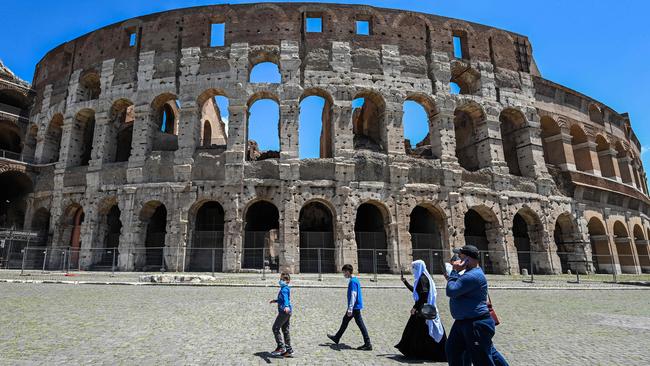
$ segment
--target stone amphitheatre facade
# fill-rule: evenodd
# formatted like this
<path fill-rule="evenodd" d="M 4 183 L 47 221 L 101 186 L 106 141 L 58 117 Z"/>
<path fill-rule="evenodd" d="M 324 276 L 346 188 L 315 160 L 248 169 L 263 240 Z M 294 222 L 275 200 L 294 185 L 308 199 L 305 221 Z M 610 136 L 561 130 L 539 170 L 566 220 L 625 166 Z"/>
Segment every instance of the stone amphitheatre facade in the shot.
<path fill-rule="evenodd" d="M 647 179 L 640 160 L 640 145 L 628 118 L 596 100 L 543 78 L 535 63 L 527 36 L 460 20 L 412 12 L 346 5 L 264 3 L 197 7 L 147 15 L 105 27 L 52 49 L 37 65 L 32 86 L 18 85 L 7 71 L 0 82 L 2 133 L 17 135 L 18 141 L 3 137 L 4 150 L 17 152 L 19 157 L 2 155 L 0 181 L 9 206 L 3 208 L 3 224 L 43 232 L 43 247 L 74 250 L 80 269 L 94 269 L 106 262 L 102 249 L 115 248 L 119 270 L 143 270 L 164 267 L 168 270 L 197 270 L 209 260 L 221 271 L 260 269 L 263 251 L 281 268 L 296 272 L 313 271 L 314 248 L 321 248 L 322 271 L 335 271 L 343 262 L 358 265 L 363 272 L 374 270 L 368 261 L 377 256 L 377 271 L 396 271 L 424 253 L 447 259 L 450 249 L 470 242 L 479 246 L 494 273 L 516 273 L 527 267 L 540 274 L 572 271 L 640 273 L 650 271 Z M 259 151 L 249 137 L 249 110 L 256 101 L 274 100 L 279 112 L 278 131 L 279 151 Z M 403 108 L 405 101 L 417 102 L 426 112 L 429 135 L 416 145 L 405 142 Z M 309 142 L 299 137 L 301 101 L 313 95 L 325 100 L 321 118 L 312 122 L 321 128 L 320 138 Z M 282 79 L 279 83 L 250 83 L 249 74 L 260 63 L 275 63 Z M 300 159 L 298 143 L 319 145 L 320 158 Z M 212 44 L 214 24 L 224 28 L 222 44 Z M 228 98 L 227 123 L 216 101 L 216 97 Z M 308 23 L 315 20 L 318 29 L 309 29 Z M 354 107 L 353 100 L 363 100 L 362 107 Z"/>

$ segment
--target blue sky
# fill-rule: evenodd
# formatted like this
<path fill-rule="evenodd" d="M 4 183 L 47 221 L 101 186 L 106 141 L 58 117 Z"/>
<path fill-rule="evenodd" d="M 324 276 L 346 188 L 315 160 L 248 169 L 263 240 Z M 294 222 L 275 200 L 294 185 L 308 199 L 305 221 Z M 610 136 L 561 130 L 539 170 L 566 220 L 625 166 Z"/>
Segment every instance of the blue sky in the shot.
<path fill-rule="evenodd" d="M 505 29 L 527 35 L 532 42 L 535 59 L 544 77 L 586 94 L 621 112 L 629 112 L 634 130 L 644 146 L 650 147 L 650 112 L 648 108 L 650 77 L 650 31 L 647 26 L 647 15 L 650 11 L 650 2 L 639 0 L 606 1 L 602 0 L 544 0 L 532 1 L 510 0 L 430 0 L 404 1 L 382 0 L 358 1 L 331 1 L 341 3 L 354 3 L 425 12 L 462 19 Z M 35 64 L 46 52 L 59 44 L 106 25 L 139 15 L 182 7 L 223 3 L 219 1 L 139 0 L 86 1 L 68 0 L 50 1 L 40 0 L 2 0 L 3 20 L 0 24 L 0 59 L 23 79 L 31 80 Z M 643 155 L 645 167 L 650 163 L 650 152 Z M 228 1 L 233 4 L 247 1 Z"/>

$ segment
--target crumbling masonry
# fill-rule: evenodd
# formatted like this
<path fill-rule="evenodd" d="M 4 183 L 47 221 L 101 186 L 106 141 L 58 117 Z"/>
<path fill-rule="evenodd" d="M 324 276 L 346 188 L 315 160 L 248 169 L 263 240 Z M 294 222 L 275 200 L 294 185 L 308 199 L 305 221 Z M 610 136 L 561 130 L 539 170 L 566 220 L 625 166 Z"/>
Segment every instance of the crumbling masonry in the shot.
<path fill-rule="evenodd" d="M 23 103 L 11 112 L 0 111 L 4 150 L 16 150 L 21 156 L 0 156 L 2 190 L 27 180 L 19 226 L 48 233 L 44 246 L 79 249 L 74 258 L 82 269 L 93 269 L 106 262 L 100 248 L 118 248 L 118 270 L 142 270 L 162 266 L 171 271 L 197 269 L 215 259 L 221 272 L 261 268 L 261 247 L 272 258 L 268 265 L 296 272 L 313 270 L 306 253 L 320 247 L 324 270 L 333 271 L 348 262 L 365 272 L 376 248 L 378 270 L 396 272 L 421 251 L 436 250 L 447 258 L 450 248 L 473 242 L 487 254 L 493 273 L 518 273 L 523 267 L 547 274 L 570 270 L 633 273 L 650 272 L 648 187 L 640 158 L 640 144 L 630 126 L 629 118 L 586 96 L 540 77 L 527 37 L 478 24 L 426 14 L 349 5 L 263 4 L 196 7 L 149 15 L 107 26 L 51 50 L 37 65 L 31 89 L 23 87 L 16 98 L 15 81 L 7 70 L 0 82 L 1 108 Z M 249 107 L 259 99 L 271 99 L 279 104 L 279 152 L 260 152 L 248 137 Z M 319 144 L 320 159 L 299 159 L 299 103 L 310 95 L 325 99 Z M 403 103 L 417 101 L 428 113 L 429 135 L 412 148 L 404 142 Z M 262 61 L 277 64 L 282 83 L 249 83 L 250 70 Z M 211 45 L 213 24 L 225 26 L 223 45 Z M 216 96 L 228 97 L 227 124 L 214 100 Z M 19 145 L 5 139 L 5 130 L 19 135 Z M 320 18 L 321 30 L 309 30 L 307 22 Z M 360 21 L 369 27 L 368 35 L 357 33 Z M 363 97 L 363 108 L 353 108 L 351 101 Z M 18 119 L 20 107 L 31 112 Z"/>

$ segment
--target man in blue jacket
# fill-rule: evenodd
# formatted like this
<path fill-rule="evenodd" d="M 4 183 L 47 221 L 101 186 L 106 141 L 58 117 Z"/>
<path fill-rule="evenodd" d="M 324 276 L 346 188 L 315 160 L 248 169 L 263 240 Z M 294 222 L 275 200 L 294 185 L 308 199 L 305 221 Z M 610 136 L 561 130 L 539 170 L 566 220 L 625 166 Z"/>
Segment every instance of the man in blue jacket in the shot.
<path fill-rule="evenodd" d="M 450 312 L 455 321 L 448 336 L 446 347 L 449 366 L 458 366 L 467 365 L 467 358 L 471 358 L 471 362 L 477 366 L 508 365 L 502 355 L 494 348 L 492 340 L 495 333 L 495 323 L 490 315 L 487 304 L 487 296 L 488 286 L 486 278 L 482 270 L 479 266 L 479 251 L 474 245 L 467 245 L 459 249 L 454 249 L 455 253 L 459 254 L 460 260 L 453 263 L 453 270 L 447 277 L 446 293 L 450 300 Z M 464 270 L 464 274 L 458 274 Z"/>
<path fill-rule="evenodd" d="M 287 272 L 280 275 L 280 289 L 277 296 L 277 299 L 269 301 L 272 303 L 277 303 L 278 313 L 273 325 L 272 329 L 277 345 L 276 350 L 271 353 L 274 356 L 293 357 L 294 353 L 291 346 L 290 331 L 290 320 L 292 313 L 292 306 L 290 300 L 290 289 L 289 285 L 290 281 L 290 276 Z M 282 330 L 282 335 L 280 334 L 280 330 Z"/>
<path fill-rule="evenodd" d="M 361 311 L 363 308 L 363 302 L 360 282 L 353 274 L 353 266 L 349 264 L 345 264 L 342 268 L 344 276 L 349 279 L 347 294 L 347 311 L 343 318 L 341 325 L 338 331 L 334 336 L 329 334 L 326 336 L 336 344 L 338 344 L 348 325 L 353 317 L 362 334 L 364 342 L 364 344 L 356 349 L 360 350 L 364 350 L 368 351 L 372 350 L 372 347 L 368 333 L 362 318 Z"/>

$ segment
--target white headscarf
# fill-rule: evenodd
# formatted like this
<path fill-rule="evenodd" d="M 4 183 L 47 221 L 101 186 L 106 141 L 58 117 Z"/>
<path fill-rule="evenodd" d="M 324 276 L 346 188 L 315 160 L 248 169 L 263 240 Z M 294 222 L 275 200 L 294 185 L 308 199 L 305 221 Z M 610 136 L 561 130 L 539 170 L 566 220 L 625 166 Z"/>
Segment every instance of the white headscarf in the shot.
<path fill-rule="evenodd" d="M 421 260 L 417 260 L 411 263 L 414 277 L 413 292 L 413 299 L 417 302 L 419 298 L 417 291 L 417 285 L 421 276 L 424 274 L 427 278 L 429 282 L 429 290 L 427 303 L 433 306 L 436 310 L 436 318 L 426 321 L 429 331 L 429 335 L 438 343 L 442 339 L 444 332 L 436 303 L 437 292 L 435 284 L 427 270 L 425 262 Z"/>

